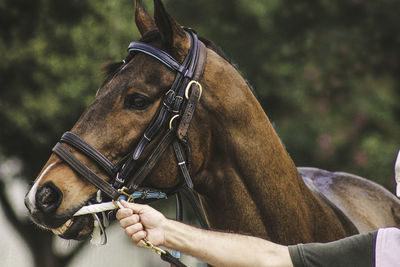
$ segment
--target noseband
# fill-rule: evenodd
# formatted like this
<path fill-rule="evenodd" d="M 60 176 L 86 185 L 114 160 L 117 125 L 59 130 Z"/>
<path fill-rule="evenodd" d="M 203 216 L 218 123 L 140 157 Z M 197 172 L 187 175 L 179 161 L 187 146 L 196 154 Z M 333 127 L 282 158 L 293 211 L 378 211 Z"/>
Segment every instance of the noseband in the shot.
<path fill-rule="evenodd" d="M 115 165 L 96 149 L 78 136 L 70 132 L 65 132 L 53 149 L 54 153 L 63 160 L 84 179 L 95 186 L 108 197 L 115 201 L 123 193 L 131 194 L 136 191 L 155 166 L 168 147 L 172 144 L 181 173 L 184 181 L 176 188 L 168 190 L 168 195 L 177 193 L 177 219 L 181 219 L 182 215 L 181 194 L 187 198 L 192 206 L 201 224 L 204 228 L 208 227 L 206 219 L 197 195 L 193 190 L 193 185 L 188 168 L 188 162 L 190 158 L 187 131 L 197 103 L 201 97 L 202 87 L 199 81 L 203 74 L 207 54 L 205 45 L 200 41 L 194 31 L 185 29 L 190 41 L 190 49 L 182 64 L 176 61 L 172 56 L 161 50 L 142 42 L 131 42 L 128 48 L 129 56 L 133 53 L 144 53 L 158 60 L 176 73 L 175 79 L 171 87 L 164 96 L 162 103 L 134 150 L 129 153 Z M 74 155 L 64 144 L 68 145 L 92 160 L 104 171 L 110 179 L 110 183 L 103 179 L 78 159 Z M 141 156 L 146 147 L 157 137 L 162 133 L 164 133 L 146 159 L 142 159 Z M 139 166 L 138 159 L 145 163 Z"/>

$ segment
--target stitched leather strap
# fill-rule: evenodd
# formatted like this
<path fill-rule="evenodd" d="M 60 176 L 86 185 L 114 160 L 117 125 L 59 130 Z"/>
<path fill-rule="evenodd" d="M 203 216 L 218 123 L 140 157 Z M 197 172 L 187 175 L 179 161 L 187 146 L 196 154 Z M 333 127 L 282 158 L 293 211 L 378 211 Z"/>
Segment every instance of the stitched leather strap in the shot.
<path fill-rule="evenodd" d="M 181 144 L 177 141 L 176 140 L 173 142 L 173 146 L 175 153 L 177 159 L 178 165 L 181 171 L 181 173 L 187 186 L 192 189 L 193 189 L 194 186 L 188 170 L 187 167 L 186 161 L 183 155 L 183 150 Z"/>
<path fill-rule="evenodd" d="M 168 251 L 165 251 L 165 254 L 163 253 L 160 255 L 161 259 L 171 264 L 171 266 L 182 267 L 186 267 L 186 265 L 184 264 L 176 258 L 171 255 Z"/>
<path fill-rule="evenodd" d="M 132 187 L 134 189 L 138 188 L 139 186 L 151 171 L 159 160 L 161 156 L 165 151 L 171 143 L 175 136 L 174 132 L 172 130 L 168 130 L 160 142 L 147 159 L 144 165 L 137 171 L 132 179 L 129 183 Z"/>
<path fill-rule="evenodd" d="M 178 138 L 182 140 L 186 137 L 187 132 L 197 104 L 199 100 L 201 92 L 199 87 L 199 83 L 193 83 L 188 89 L 190 92 L 190 96 L 183 113 L 177 132 Z M 203 73 L 207 57 L 207 51 L 205 45 L 201 42 L 199 42 L 199 52 L 198 61 L 196 69 L 194 73 L 193 81 L 199 82 L 198 81 Z"/>
<path fill-rule="evenodd" d="M 177 61 L 164 51 L 157 49 L 152 46 L 145 43 L 139 42 L 131 42 L 129 46 L 128 47 L 128 52 L 132 52 L 136 51 L 144 53 L 158 60 L 171 69 L 178 72 L 182 72 L 181 66 Z"/>
<path fill-rule="evenodd" d="M 207 219 L 205 215 L 199 198 L 197 193 L 184 184 L 179 191 L 188 200 L 194 211 L 198 219 L 200 224 L 203 229 L 209 229 L 209 225 Z"/>
<path fill-rule="evenodd" d="M 200 89 L 198 85 L 192 84 L 190 90 L 191 91 L 188 103 L 187 104 L 178 128 L 177 133 L 178 138 L 182 140 L 186 137 L 187 132 L 196 107 L 197 102 L 199 101 L 200 95 Z"/>
<path fill-rule="evenodd" d="M 66 143 L 79 151 L 93 160 L 101 166 L 108 174 L 112 176 L 115 175 L 115 166 L 102 154 L 97 150 L 90 145 L 74 134 L 70 132 L 65 132 L 59 141 Z"/>
<path fill-rule="evenodd" d="M 98 188 L 108 196 L 113 199 L 117 199 L 120 194 L 116 189 L 112 187 L 109 183 L 100 177 L 90 169 L 86 166 L 78 159 L 74 156 L 70 150 L 60 143 L 57 143 L 53 149 L 53 152 L 61 158 L 75 171 L 84 179 L 92 184 Z"/>

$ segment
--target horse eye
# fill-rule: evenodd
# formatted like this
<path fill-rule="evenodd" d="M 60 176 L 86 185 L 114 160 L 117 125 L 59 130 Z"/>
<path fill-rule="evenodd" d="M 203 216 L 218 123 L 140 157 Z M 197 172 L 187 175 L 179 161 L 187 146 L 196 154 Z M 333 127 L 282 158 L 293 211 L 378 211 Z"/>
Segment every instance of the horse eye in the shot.
<path fill-rule="evenodd" d="M 148 98 L 142 95 L 136 93 L 134 94 L 130 94 L 125 97 L 124 104 L 124 108 L 131 109 L 142 110 L 146 108 L 151 102 Z"/>

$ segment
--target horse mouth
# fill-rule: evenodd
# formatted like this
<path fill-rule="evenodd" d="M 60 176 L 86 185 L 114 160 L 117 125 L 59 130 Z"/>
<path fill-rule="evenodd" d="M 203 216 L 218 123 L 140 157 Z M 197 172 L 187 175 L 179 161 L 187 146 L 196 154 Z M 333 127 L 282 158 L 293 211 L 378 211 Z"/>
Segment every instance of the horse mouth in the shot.
<path fill-rule="evenodd" d="M 73 218 L 67 220 L 64 224 L 57 228 L 52 228 L 51 231 L 62 238 L 66 239 L 85 240 L 92 233 L 93 229 L 93 217 L 89 215 L 85 215 L 87 216 L 83 216 L 71 217 Z"/>
<path fill-rule="evenodd" d="M 55 229 L 51 229 L 52 232 L 57 235 L 61 235 L 63 234 L 72 226 L 73 222 L 73 218 L 71 219 L 70 219 L 65 223 L 59 227 Z"/>

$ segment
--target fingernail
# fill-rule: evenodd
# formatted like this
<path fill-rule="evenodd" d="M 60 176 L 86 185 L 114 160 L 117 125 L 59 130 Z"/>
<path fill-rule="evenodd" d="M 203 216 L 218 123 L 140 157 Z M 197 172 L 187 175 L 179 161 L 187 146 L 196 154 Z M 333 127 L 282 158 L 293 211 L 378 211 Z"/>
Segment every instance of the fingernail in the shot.
<path fill-rule="evenodd" d="M 122 199 L 121 201 L 120 201 L 123 207 L 127 207 L 127 201 L 126 201 Z"/>

